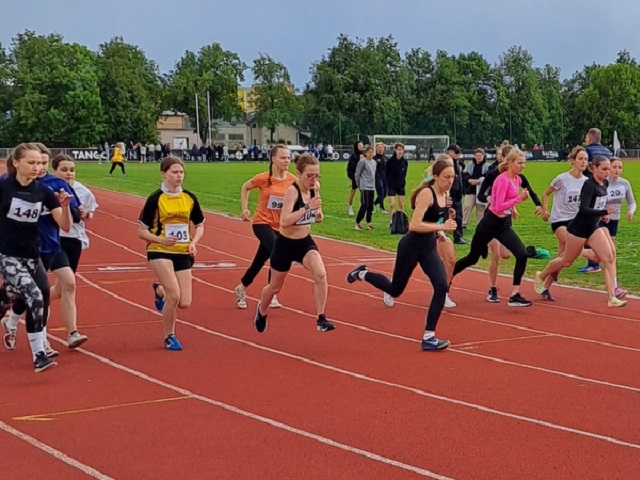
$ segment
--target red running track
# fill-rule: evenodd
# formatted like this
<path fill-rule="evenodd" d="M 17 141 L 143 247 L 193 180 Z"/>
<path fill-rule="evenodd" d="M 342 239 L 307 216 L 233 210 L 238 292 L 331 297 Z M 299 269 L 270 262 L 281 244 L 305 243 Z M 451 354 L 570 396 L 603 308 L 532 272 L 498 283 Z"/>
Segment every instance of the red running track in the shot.
<path fill-rule="evenodd" d="M 363 281 L 349 286 L 344 277 L 353 266 L 365 262 L 373 269 L 391 273 L 393 254 L 333 240 L 317 239 L 327 266 L 330 290 L 327 314 L 339 326 L 334 333 L 316 333 L 310 278 L 302 268 L 294 267 L 279 298 L 285 308 L 271 311 L 269 329 L 262 335 L 253 331 L 252 318 L 265 271 L 248 290 L 250 305 L 246 311 L 236 309 L 233 290 L 258 245 L 247 223 L 210 213 L 194 273 L 194 301 L 190 310 L 180 312 L 179 336 L 186 349 L 182 352 L 164 352 L 159 314 L 151 307 L 153 275 L 145 260 L 143 243 L 135 237 L 136 220 L 143 198 L 97 190 L 101 209 L 90 224 L 92 247 L 83 256 L 78 277 L 79 322 L 91 341 L 74 353 L 66 349 L 57 303 L 52 306 L 51 341 L 61 349 L 60 366 L 37 376 L 32 373 L 26 336 L 21 334 L 16 352 L 1 352 L 4 387 L 0 393 L 0 447 L 5 456 L 2 479 L 57 478 L 175 479 L 228 478 L 304 479 L 349 478 L 562 479 L 637 478 L 640 454 L 640 301 L 631 300 L 625 309 L 608 309 L 604 293 L 556 287 L 560 303 L 537 302 L 527 310 L 486 303 L 486 274 L 469 270 L 460 276 L 451 293 L 459 307 L 444 312 L 438 328 L 439 336 L 452 339 L 452 348 L 442 353 L 422 353 L 418 346 L 432 289 L 419 271 L 392 310 L 383 305 L 380 294 Z M 500 278 L 502 291 L 508 291 L 509 278 Z M 525 284 L 524 294 L 534 297 L 530 282 Z"/>

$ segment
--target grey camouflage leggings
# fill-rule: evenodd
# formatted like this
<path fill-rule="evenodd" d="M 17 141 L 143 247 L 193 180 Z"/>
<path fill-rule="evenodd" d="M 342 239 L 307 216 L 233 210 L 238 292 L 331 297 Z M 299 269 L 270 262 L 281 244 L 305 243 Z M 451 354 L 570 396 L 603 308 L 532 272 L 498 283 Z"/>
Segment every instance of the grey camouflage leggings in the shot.
<path fill-rule="evenodd" d="M 25 301 L 28 307 L 26 319 L 26 328 L 28 333 L 34 333 L 41 332 L 46 324 L 45 308 L 48 308 L 50 292 L 47 276 L 43 266 L 39 259 L 32 259 L 12 257 L 0 254 L 0 273 L 6 282 L 14 287 Z"/>

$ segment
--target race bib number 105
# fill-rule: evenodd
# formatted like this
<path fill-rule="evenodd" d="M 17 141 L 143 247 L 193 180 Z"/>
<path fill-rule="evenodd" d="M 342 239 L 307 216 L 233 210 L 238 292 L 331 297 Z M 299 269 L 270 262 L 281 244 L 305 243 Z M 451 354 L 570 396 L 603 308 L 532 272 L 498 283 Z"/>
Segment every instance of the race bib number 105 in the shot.
<path fill-rule="evenodd" d="M 175 237 L 178 243 L 190 243 L 189 228 L 188 224 L 166 224 L 166 237 Z"/>
<path fill-rule="evenodd" d="M 17 198 L 12 198 L 11 205 L 7 217 L 19 222 L 34 223 L 38 222 L 39 217 L 42 209 L 42 202 L 30 202 Z"/>

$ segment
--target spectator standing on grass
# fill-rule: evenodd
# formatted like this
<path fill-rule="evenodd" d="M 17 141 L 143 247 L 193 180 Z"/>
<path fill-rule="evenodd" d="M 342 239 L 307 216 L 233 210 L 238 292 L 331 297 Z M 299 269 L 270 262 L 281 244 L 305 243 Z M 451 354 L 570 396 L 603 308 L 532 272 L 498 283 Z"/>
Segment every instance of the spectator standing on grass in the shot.
<path fill-rule="evenodd" d="M 489 166 L 486 161 L 484 149 L 479 148 L 475 150 L 474 161 L 468 163 L 463 172 L 463 182 L 465 191 L 463 209 L 463 230 L 465 230 L 470 220 L 471 214 L 474 208 L 476 209 L 477 222 L 482 218 L 486 205 L 477 201 L 477 193 L 488 170 Z"/>
<path fill-rule="evenodd" d="M 163 180 L 160 188 L 151 194 L 146 201 L 139 218 L 138 237 L 147 243 L 147 259 L 157 278 L 157 282 L 152 284 L 156 308 L 162 312 L 164 335 L 164 346 L 166 350 L 179 351 L 183 348 L 175 334 L 178 309 L 187 309 L 192 303 L 192 275 L 191 271 L 197 252 L 197 245 L 204 233 L 204 216 L 196 196 L 182 187 L 184 176 L 184 163 L 176 156 L 168 156 L 159 164 Z"/>
<path fill-rule="evenodd" d="M 155 161 L 157 162 L 161 160 L 162 152 L 162 146 L 160 142 L 157 142 L 159 143 L 155 145 Z"/>
<path fill-rule="evenodd" d="M 367 230 L 373 230 L 372 222 L 372 218 L 375 187 L 376 169 L 377 165 L 373 157 L 373 148 L 368 145 L 364 150 L 364 158 L 359 161 L 356 168 L 355 179 L 357 185 L 360 192 L 360 207 L 356 217 L 355 230 L 364 230 L 360 224 L 362 220 L 366 217 L 367 226 L 366 227 Z"/>
<path fill-rule="evenodd" d="M 386 166 L 388 159 L 384 153 L 385 149 L 385 144 L 379 141 L 375 146 L 376 152 L 374 156 L 374 159 L 376 163 L 376 185 L 375 185 L 377 197 L 374 201 L 374 206 L 378 205 L 381 213 L 388 214 L 384 207 L 384 201 L 387 195 Z"/>
<path fill-rule="evenodd" d="M 363 158 L 363 144 L 360 140 L 353 143 L 353 151 L 347 163 L 347 176 L 350 181 L 350 192 L 348 198 L 348 215 L 353 216 L 354 212 L 352 206 L 354 197 L 358 187 L 355 178 L 356 167 L 361 158 Z"/>
<path fill-rule="evenodd" d="M 394 147 L 394 152 L 390 159 L 387 161 L 385 174 L 388 189 L 387 193 L 389 201 L 389 218 L 391 219 L 395 210 L 404 212 L 404 200 L 406 193 L 406 179 L 408 171 L 408 160 L 404 157 L 405 147 L 403 143 L 396 143 Z"/>

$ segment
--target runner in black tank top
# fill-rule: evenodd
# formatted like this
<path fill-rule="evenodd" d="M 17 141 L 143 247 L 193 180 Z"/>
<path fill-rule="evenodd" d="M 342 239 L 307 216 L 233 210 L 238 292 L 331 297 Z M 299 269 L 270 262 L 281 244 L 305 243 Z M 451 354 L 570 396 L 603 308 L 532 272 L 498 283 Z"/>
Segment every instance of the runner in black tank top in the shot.
<path fill-rule="evenodd" d="M 386 293 L 385 304 L 390 305 L 388 296 L 396 298 L 403 293 L 415 267 L 419 264 L 432 283 L 434 293 L 428 310 L 425 329 L 422 340 L 422 349 L 426 351 L 443 350 L 449 346 L 449 340 L 440 340 L 435 337 L 435 330 L 445 302 L 448 284 L 444 265 L 436 250 L 436 240 L 440 232 L 456 230 L 456 222 L 452 219 L 445 219 L 446 208 L 446 195 L 453 182 L 455 174 L 452 166 L 445 159 L 434 162 L 433 171 L 433 179 L 425 183 L 414 192 L 411 198 L 411 204 L 414 209 L 409 228 L 409 232 L 402 237 L 397 248 L 397 255 L 392 280 L 381 274 L 368 272 L 366 265 L 361 265 L 347 275 L 347 282 L 352 283 L 358 280 L 364 280 Z"/>

